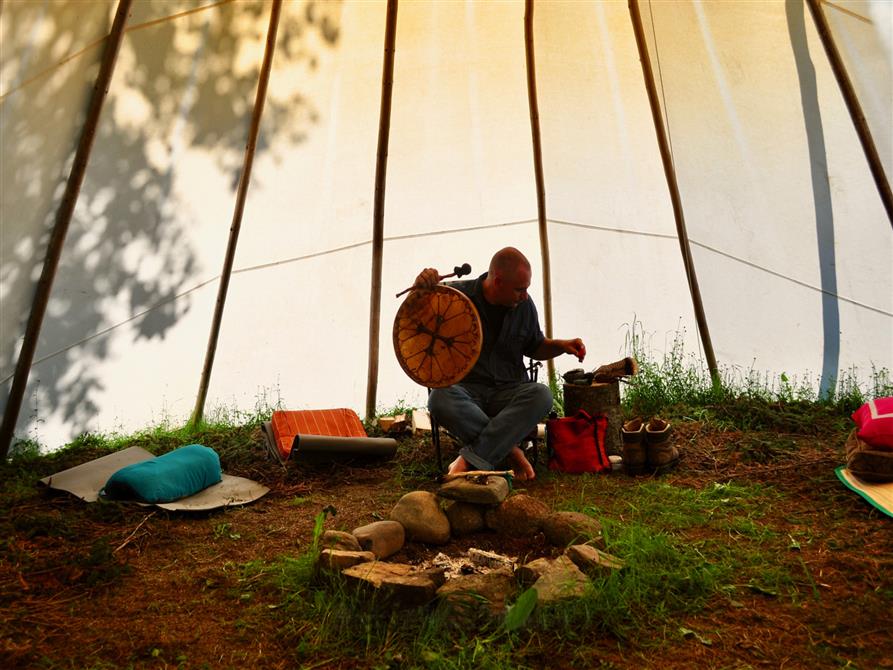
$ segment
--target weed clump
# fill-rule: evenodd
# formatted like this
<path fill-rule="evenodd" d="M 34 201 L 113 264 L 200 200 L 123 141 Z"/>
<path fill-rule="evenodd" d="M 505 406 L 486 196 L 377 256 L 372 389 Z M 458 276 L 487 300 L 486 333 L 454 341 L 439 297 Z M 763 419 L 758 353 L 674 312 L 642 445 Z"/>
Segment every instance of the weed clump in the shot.
<path fill-rule="evenodd" d="M 842 372 L 823 394 L 818 391 L 821 380 L 812 381 L 806 376 L 795 379 L 783 372 L 776 378 L 752 369 L 745 372 L 731 367 L 720 368 L 718 378 L 714 380 L 702 360 L 684 350 L 684 331 L 677 331 L 669 348 L 663 355 L 656 357 L 646 346 L 647 337 L 641 323 L 634 320 L 626 337 L 625 346 L 627 355 L 635 357 L 639 364 L 639 373 L 629 379 L 623 390 L 622 403 L 625 413 L 630 416 L 664 416 L 708 421 L 741 430 L 773 430 L 786 433 L 814 434 L 828 430 L 843 430 L 848 424 L 848 416 L 870 398 L 893 395 L 893 381 L 887 368 L 872 368 L 869 381 L 863 381 L 856 367 Z"/>

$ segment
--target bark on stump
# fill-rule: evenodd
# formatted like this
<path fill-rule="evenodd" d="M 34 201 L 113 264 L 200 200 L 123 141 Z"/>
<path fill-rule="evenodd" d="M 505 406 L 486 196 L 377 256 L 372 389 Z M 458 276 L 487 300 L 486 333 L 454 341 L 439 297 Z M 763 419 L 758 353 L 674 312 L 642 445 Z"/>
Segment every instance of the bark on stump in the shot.
<path fill-rule="evenodd" d="M 622 421 L 620 402 L 619 382 L 614 381 L 605 383 L 595 383 L 590 386 L 567 384 L 563 385 L 564 399 L 564 410 L 565 416 L 571 416 L 581 409 L 593 416 L 600 414 L 607 416 L 607 427 L 605 441 L 606 452 L 610 455 L 620 455 L 622 451 L 620 432 Z"/>

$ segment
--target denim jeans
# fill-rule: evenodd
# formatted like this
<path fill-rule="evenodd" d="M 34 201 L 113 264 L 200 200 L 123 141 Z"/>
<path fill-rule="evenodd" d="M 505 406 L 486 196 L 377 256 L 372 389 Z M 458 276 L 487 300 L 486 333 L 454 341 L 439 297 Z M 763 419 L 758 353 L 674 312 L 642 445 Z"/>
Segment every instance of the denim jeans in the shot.
<path fill-rule="evenodd" d="M 549 411 L 552 406 L 552 394 L 547 386 L 532 381 L 495 386 L 466 383 L 432 390 L 428 400 L 429 410 L 438 423 L 462 441 L 461 455 L 474 467 L 481 470 L 494 470 Z"/>

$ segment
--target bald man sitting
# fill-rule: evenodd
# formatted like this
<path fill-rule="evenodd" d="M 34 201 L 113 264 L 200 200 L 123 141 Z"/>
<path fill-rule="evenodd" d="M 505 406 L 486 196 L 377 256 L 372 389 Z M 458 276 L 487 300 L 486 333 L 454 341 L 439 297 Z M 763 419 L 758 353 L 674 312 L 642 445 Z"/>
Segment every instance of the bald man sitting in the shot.
<path fill-rule="evenodd" d="M 532 280 L 530 263 L 518 249 L 507 247 L 497 252 L 491 260 L 489 270 L 476 279 L 449 283 L 472 300 L 481 318 L 483 337 L 481 353 L 475 365 L 461 381 L 449 387 L 432 390 L 429 399 L 429 409 L 436 421 L 463 442 L 460 454 L 449 466 L 448 474 L 472 470 L 494 470 L 504 461 L 509 461 L 518 480 L 534 479 L 535 471 L 518 445 L 552 408 L 552 394 L 547 386 L 529 380 L 522 356 L 544 361 L 565 353 L 575 355 L 582 363 L 586 350 L 582 339 L 559 340 L 546 338 L 540 327 L 536 308 L 527 293 Z M 428 268 L 419 273 L 414 285 L 417 289 L 431 288 L 438 283 L 440 275 L 436 269 Z"/>

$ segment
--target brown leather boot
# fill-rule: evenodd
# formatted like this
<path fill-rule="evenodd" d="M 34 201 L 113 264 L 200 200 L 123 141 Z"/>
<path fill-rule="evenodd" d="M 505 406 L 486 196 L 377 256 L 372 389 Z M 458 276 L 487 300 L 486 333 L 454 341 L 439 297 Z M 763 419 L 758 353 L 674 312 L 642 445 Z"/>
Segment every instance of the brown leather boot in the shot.
<path fill-rule="evenodd" d="M 658 475 L 673 469 L 678 462 L 680 457 L 679 452 L 674 443 L 671 424 L 664 420 L 655 417 L 650 420 L 645 427 L 646 456 L 648 468 Z"/>
<path fill-rule="evenodd" d="M 622 446 L 622 456 L 623 468 L 627 475 L 632 476 L 644 474 L 647 462 L 645 439 L 645 425 L 642 419 L 638 417 L 623 424 L 621 428 Z"/>

